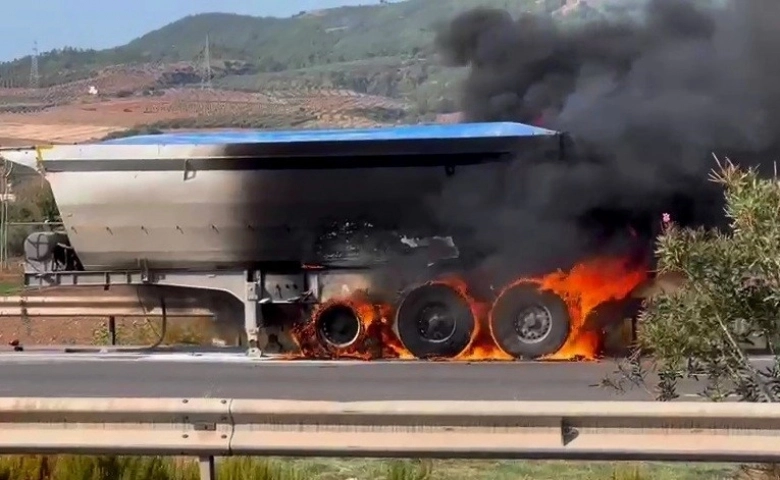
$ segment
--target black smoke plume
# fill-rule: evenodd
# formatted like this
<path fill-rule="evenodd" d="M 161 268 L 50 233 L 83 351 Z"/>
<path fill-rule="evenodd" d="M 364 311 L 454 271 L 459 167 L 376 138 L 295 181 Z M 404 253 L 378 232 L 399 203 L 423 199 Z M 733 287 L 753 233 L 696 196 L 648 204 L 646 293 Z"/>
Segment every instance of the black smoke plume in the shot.
<path fill-rule="evenodd" d="M 728 154 L 733 162 L 770 164 L 776 159 L 769 153 L 780 141 L 780 31 L 775 24 L 780 18 L 780 0 L 737 0 L 709 4 L 687 0 L 649 0 L 642 3 L 635 15 L 569 26 L 554 23 L 549 17 L 526 15 L 515 19 L 503 10 L 480 8 L 461 14 L 439 33 L 435 45 L 451 65 L 469 67 L 460 98 L 466 122 L 511 121 L 535 124 L 570 134 L 576 142 L 576 154 L 562 162 L 533 162 L 521 157 L 504 174 L 471 175 L 453 183 L 436 204 L 440 217 L 469 231 L 473 244 L 494 259 L 493 264 L 513 271 L 540 272 L 566 266 L 600 250 L 620 248 L 630 240 L 627 225 L 636 229 L 649 240 L 664 211 L 685 225 L 717 226 L 723 220 L 722 195 L 706 178 L 716 165 L 711 153 Z M 495 202 L 493 192 L 499 191 L 503 192 L 501 202 Z"/>

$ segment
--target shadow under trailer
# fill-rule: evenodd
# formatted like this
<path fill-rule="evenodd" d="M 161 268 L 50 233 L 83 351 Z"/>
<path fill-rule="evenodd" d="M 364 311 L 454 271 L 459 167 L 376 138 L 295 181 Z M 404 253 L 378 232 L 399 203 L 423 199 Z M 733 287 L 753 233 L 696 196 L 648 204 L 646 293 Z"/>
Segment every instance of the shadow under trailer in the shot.
<path fill-rule="evenodd" d="M 557 132 L 518 123 L 407 126 L 349 130 L 205 132 L 137 136 L 95 143 L 0 150 L 0 156 L 14 166 L 37 170 L 50 184 L 64 226 L 63 231 L 37 231 L 25 239 L 25 296 L 44 295 L 53 289 L 78 292 L 90 287 L 110 296 L 129 289 L 140 305 L 140 315 L 174 315 L 206 311 L 216 322 L 242 324 L 242 342 L 254 356 L 277 348 L 299 358 L 520 359 L 569 358 L 594 355 L 606 327 L 632 315 L 637 307 L 636 292 L 647 286 L 648 268 L 601 259 L 568 272 L 530 279 L 518 278 L 497 286 L 479 276 L 480 253 L 471 247 L 470 233 L 446 222 L 429 206 L 457 181 L 466 186 L 469 178 L 503 177 L 521 152 L 524 161 L 565 162 L 564 136 Z M 502 192 L 498 190 L 484 193 L 500 204 Z M 79 316 L 76 306 L 67 314 Z"/>

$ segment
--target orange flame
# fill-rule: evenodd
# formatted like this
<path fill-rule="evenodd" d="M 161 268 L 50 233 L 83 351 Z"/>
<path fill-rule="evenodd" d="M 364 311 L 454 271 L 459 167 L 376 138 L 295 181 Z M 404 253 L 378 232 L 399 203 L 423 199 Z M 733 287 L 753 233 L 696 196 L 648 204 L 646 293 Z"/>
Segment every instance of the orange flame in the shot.
<path fill-rule="evenodd" d="M 490 308 L 490 303 L 475 299 L 470 290 L 465 280 L 455 276 L 451 276 L 432 282 L 446 285 L 453 289 L 468 302 L 475 320 L 475 325 L 469 342 L 465 349 L 453 359 L 461 361 L 513 360 L 513 358 L 498 347 L 492 337 L 487 321 Z"/>
<path fill-rule="evenodd" d="M 366 360 L 381 359 L 414 359 L 412 355 L 401 343 L 393 330 L 394 307 L 387 302 L 374 299 L 365 290 L 360 290 L 343 298 L 335 298 L 317 306 L 311 315 L 311 321 L 293 327 L 293 338 L 300 351 L 294 358 L 322 359 L 346 358 Z M 519 278 L 505 287 L 501 293 L 521 283 L 537 284 L 540 290 L 547 290 L 561 297 L 567 305 L 571 321 L 571 332 L 566 342 L 559 351 L 544 358 L 544 360 L 597 359 L 602 346 L 602 332 L 586 328 L 586 321 L 596 308 L 607 302 L 624 299 L 648 277 L 647 269 L 626 258 L 596 258 L 576 265 L 568 272 L 557 271 L 537 278 Z M 469 361 L 500 361 L 514 359 L 497 345 L 489 324 L 490 303 L 476 298 L 471 293 L 466 281 L 456 276 L 450 276 L 431 282 L 447 285 L 452 288 L 468 302 L 475 318 L 475 327 L 468 345 L 454 360 Z M 326 310 L 336 305 L 346 306 L 354 312 L 361 325 L 361 331 L 356 341 L 351 345 L 339 348 L 322 344 L 316 331 L 316 319 Z"/>
<path fill-rule="evenodd" d="M 647 268 L 626 258 L 613 258 L 605 257 L 594 259 L 577 264 L 568 272 L 559 271 L 537 278 L 519 279 L 507 286 L 504 291 L 522 283 L 530 283 L 537 284 L 540 290 L 550 291 L 562 298 L 567 305 L 571 321 L 570 335 L 564 345 L 556 352 L 543 358 L 545 360 L 568 360 L 577 359 L 594 360 L 598 358 L 602 345 L 602 332 L 586 328 L 586 321 L 591 313 L 599 306 L 614 300 L 623 300 L 648 277 Z"/>
<path fill-rule="evenodd" d="M 546 277 L 541 284 L 541 288 L 550 290 L 562 297 L 567 304 L 572 320 L 572 331 L 567 341 L 560 350 L 545 359 L 554 360 L 570 359 L 578 357 L 594 360 L 599 353 L 602 339 L 601 332 L 585 329 L 585 323 L 589 315 L 599 306 L 609 301 L 625 299 L 637 287 L 648 278 L 648 271 L 645 266 L 636 264 L 627 259 L 600 258 L 575 266 L 567 276 L 554 275 Z"/>
<path fill-rule="evenodd" d="M 370 360 L 388 358 L 413 358 L 394 334 L 392 328 L 392 309 L 388 304 L 377 302 L 364 291 L 359 290 L 343 298 L 334 298 L 317 306 L 311 314 L 311 320 L 293 327 L 291 336 L 298 347 L 299 352 L 287 358 L 325 359 L 335 359 L 344 358 L 349 359 Z M 316 331 L 318 318 L 323 312 L 335 306 L 345 306 L 353 312 L 360 323 L 360 331 L 355 341 L 350 345 L 341 348 L 321 342 Z"/>

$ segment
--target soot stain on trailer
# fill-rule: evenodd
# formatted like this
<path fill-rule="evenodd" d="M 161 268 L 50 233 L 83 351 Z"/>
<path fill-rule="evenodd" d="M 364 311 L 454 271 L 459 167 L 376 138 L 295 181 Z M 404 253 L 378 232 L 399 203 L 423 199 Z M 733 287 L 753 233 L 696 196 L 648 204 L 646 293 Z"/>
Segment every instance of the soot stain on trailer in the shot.
<path fill-rule="evenodd" d="M 368 133 L 375 138 L 355 140 L 271 142 L 229 143 L 220 147 L 226 160 L 220 167 L 245 170 L 243 191 L 250 192 L 250 198 L 245 199 L 242 215 L 252 225 L 255 235 L 236 238 L 238 248 L 254 250 L 258 259 L 265 261 L 299 261 L 335 265 L 370 265 L 405 258 L 413 249 L 403 240 L 452 233 L 454 222 L 436 217 L 436 212 L 428 206 L 428 199 L 440 197 L 444 187 L 456 177 L 467 178 L 476 171 L 489 170 L 500 176 L 507 170 L 506 160 L 520 154 L 535 161 L 560 161 L 562 156 L 561 141 L 553 132 L 544 131 L 545 135 L 526 135 L 533 127 L 506 124 L 504 128 L 509 130 L 506 135 L 484 135 L 490 125 L 471 125 L 447 126 L 440 137 L 421 132 L 438 126 L 401 127 L 411 129 L 406 138 L 400 134 L 392 140 L 382 139 L 384 129 Z M 297 134 L 317 138 L 317 131 L 304 131 Z M 485 196 L 495 197 L 496 191 L 484 191 Z M 338 132 L 344 137 L 350 137 L 348 131 Z"/>

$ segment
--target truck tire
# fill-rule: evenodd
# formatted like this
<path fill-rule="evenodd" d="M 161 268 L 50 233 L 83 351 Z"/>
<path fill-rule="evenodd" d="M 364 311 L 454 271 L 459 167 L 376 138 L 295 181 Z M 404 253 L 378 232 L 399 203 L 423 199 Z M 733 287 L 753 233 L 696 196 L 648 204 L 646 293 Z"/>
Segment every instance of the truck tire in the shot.
<path fill-rule="evenodd" d="M 405 348 L 418 359 L 442 358 L 452 358 L 463 352 L 470 342 L 477 322 L 467 300 L 451 287 L 443 284 L 427 284 L 412 290 L 402 299 L 397 309 L 395 321 L 399 339 Z"/>
<path fill-rule="evenodd" d="M 570 333 L 571 321 L 567 306 L 561 297 L 550 292 L 538 290 L 536 284 L 518 284 L 505 291 L 496 299 L 490 313 L 490 326 L 494 339 L 500 348 L 510 355 L 518 359 L 534 359 L 557 352 L 565 343 Z"/>

